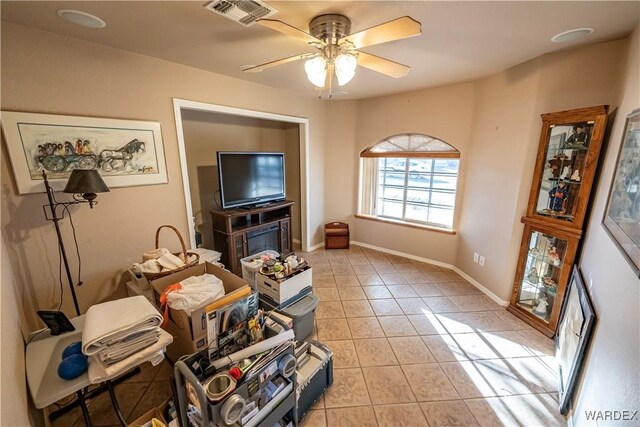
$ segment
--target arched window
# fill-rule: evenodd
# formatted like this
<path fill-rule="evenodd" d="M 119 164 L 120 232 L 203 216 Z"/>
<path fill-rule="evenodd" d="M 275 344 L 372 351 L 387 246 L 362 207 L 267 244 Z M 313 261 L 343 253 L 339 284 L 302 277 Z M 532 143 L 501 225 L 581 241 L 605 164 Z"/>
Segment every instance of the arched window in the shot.
<path fill-rule="evenodd" d="M 421 134 L 400 134 L 389 137 L 360 152 L 361 163 L 359 214 L 384 219 L 422 224 L 451 230 L 453 225 L 460 152 L 448 143 L 433 137 Z"/>

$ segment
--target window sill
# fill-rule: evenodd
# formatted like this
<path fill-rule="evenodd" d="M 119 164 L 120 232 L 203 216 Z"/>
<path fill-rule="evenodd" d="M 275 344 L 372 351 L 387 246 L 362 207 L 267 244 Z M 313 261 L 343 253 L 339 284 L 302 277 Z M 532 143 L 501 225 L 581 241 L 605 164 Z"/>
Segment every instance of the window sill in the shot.
<path fill-rule="evenodd" d="M 357 218 L 379 222 L 398 225 L 410 228 L 426 230 L 445 234 L 454 235 L 456 234 L 456 231 L 448 229 L 432 226 L 413 223 L 400 220 L 396 220 L 387 218 L 383 218 L 371 215 L 361 214 L 356 214 L 355 217 Z"/>

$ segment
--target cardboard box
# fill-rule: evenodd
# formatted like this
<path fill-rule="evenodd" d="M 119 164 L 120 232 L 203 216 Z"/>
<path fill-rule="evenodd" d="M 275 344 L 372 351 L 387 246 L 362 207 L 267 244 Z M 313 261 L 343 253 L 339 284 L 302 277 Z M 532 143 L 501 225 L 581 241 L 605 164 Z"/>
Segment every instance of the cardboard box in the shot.
<path fill-rule="evenodd" d="M 168 402 L 167 400 L 160 405 L 152 409 L 141 416 L 132 422 L 128 424 L 128 427 L 136 427 L 151 426 L 151 419 L 155 418 L 162 422 L 167 426 L 168 424 L 163 415 Z"/>
<path fill-rule="evenodd" d="M 306 288 L 312 288 L 312 268 L 307 266 L 304 270 L 285 280 L 274 280 L 262 274 L 258 273 L 258 277 L 257 284 L 258 292 L 268 297 L 279 305 L 288 301 L 292 301 Z"/>
<path fill-rule="evenodd" d="M 182 310 L 170 309 L 169 317 L 170 321 L 166 330 L 174 336 L 174 341 L 167 349 L 167 354 L 174 363 L 181 355 L 191 354 L 206 348 L 208 342 L 207 337 L 207 325 L 206 306 L 211 303 L 214 299 L 204 302 L 189 315 Z M 249 286 L 247 282 L 230 272 L 207 262 L 206 262 L 151 282 L 154 292 L 154 298 L 158 307 L 160 296 L 165 288 L 189 277 L 202 275 L 206 273 L 214 275 L 222 280 L 226 295 L 241 291 Z"/>

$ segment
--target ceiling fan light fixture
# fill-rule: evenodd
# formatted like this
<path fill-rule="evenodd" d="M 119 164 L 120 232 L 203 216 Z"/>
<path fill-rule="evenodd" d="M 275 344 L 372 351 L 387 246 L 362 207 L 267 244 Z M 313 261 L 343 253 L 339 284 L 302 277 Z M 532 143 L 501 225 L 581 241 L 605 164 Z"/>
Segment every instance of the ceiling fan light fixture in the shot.
<path fill-rule="evenodd" d="M 356 57 L 352 54 L 346 53 L 342 53 L 337 56 L 334 62 L 335 66 L 335 71 L 338 81 L 339 86 L 342 86 L 346 84 L 351 81 L 355 74 L 357 63 Z"/>
<path fill-rule="evenodd" d="M 305 70 L 307 77 L 310 82 L 316 86 L 321 88 L 325 86 L 325 83 L 327 71 L 327 65 L 326 61 L 323 57 L 317 56 L 317 57 L 310 59 L 305 62 Z"/>

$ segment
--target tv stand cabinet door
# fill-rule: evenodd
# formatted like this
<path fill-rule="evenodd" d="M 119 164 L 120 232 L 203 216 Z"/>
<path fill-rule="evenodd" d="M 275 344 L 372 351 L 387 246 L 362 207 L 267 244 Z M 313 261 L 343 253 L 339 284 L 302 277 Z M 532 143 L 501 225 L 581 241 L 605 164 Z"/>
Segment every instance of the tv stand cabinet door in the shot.
<path fill-rule="evenodd" d="M 279 228 L 280 230 L 280 252 L 283 257 L 287 255 L 292 252 L 292 241 L 291 228 L 290 226 L 291 222 L 290 217 L 286 219 L 282 220 L 281 219 Z"/>
<path fill-rule="evenodd" d="M 242 233 L 234 234 L 230 236 L 231 243 L 229 246 L 230 257 L 229 255 L 230 263 L 228 269 L 237 275 L 242 275 L 241 259 L 248 256 L 247 243 L 246 233 Z"/>

